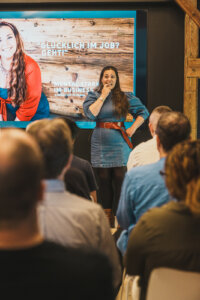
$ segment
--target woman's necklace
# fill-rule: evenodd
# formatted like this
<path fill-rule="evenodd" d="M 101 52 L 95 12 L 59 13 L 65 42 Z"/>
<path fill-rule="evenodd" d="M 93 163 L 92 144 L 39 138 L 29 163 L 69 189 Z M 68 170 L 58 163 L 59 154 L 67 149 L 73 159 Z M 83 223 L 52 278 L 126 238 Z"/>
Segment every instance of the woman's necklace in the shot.
<path fill-rule="evenodd" d="M 10 71 L 4 68 L 1 62 L 0 66 L 0 70 L 6 78 L 9 76 Z"/>
<path fill-rule="evenodd" d="M 3 79 L 2 77 L 3 82 L 0 82 L 5 86 L 3 87 L 8 87 L 9 83 L 10 75 L 10 70 L 7 70 L 7 69 L 3 67 L 2 63 L 0 63 L 0 74 L 1 72 Z"/>

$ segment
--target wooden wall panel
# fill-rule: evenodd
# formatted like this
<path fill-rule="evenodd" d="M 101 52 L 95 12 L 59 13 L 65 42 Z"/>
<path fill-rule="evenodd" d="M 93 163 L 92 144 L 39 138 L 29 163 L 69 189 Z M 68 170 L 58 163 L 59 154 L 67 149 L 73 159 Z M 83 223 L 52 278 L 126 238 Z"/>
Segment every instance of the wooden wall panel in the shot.
<path fill-rule="evenodd" d="M 197 4 L 196 0 L 175 0 L 178 5 L 180 5 L 181 8 L 185 11 L 187 15 L 191 17 L 198 27 L 200 27 L 200 12 L 197 8 Z"/>

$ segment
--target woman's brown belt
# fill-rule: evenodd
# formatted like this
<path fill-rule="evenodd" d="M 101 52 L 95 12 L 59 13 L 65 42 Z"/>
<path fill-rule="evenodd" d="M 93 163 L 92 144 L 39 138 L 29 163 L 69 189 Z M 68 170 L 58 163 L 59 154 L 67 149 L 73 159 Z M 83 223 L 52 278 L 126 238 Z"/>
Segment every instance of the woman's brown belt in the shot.
<path fill-rule="evenodd" d="M 130 148 L 133 149 L 133 146 L 125 130 L 124 123 L 125 122 L 96 122 L 96 127 L 103 128 L 111 129 L 115 129 L 120 131 L 124 139 Z"/>

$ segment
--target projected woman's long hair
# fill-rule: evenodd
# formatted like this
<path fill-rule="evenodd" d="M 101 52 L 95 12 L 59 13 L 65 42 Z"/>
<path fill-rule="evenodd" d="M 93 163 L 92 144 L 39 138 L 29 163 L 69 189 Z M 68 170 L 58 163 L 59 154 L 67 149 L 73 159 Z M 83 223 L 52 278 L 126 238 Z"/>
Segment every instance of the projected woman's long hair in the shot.
<path fill-rule="evenodd" d="M 25 69 L 24 55 L 23 48 L 23 43 L 21 39 L 20 35 L 17 29 L 13 24 L 6 22 L 2 21 L 4 22 L 0 22 L 0 27 L 7 26 L 13 31 L 16 41 L 16 51 L 13 57 L 13 58 L 10 71 L 10 76 L 8 92 L 8 97 L 12 99 L 13 104 L 17 105 L 21 105 L 25 100 L 26 96 L 26 90 Z"/>

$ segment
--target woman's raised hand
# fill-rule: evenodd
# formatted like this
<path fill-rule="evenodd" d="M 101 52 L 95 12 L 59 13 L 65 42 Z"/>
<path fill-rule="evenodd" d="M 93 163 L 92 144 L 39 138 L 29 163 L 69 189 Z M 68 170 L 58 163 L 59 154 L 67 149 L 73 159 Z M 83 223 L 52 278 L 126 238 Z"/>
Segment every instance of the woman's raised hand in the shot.
<path fill-rule="evenodd" d="M 105 100 L 108 96 L 111 90 L 110 84 L 105 84 L 102 90 L 101 95 Z"/>

